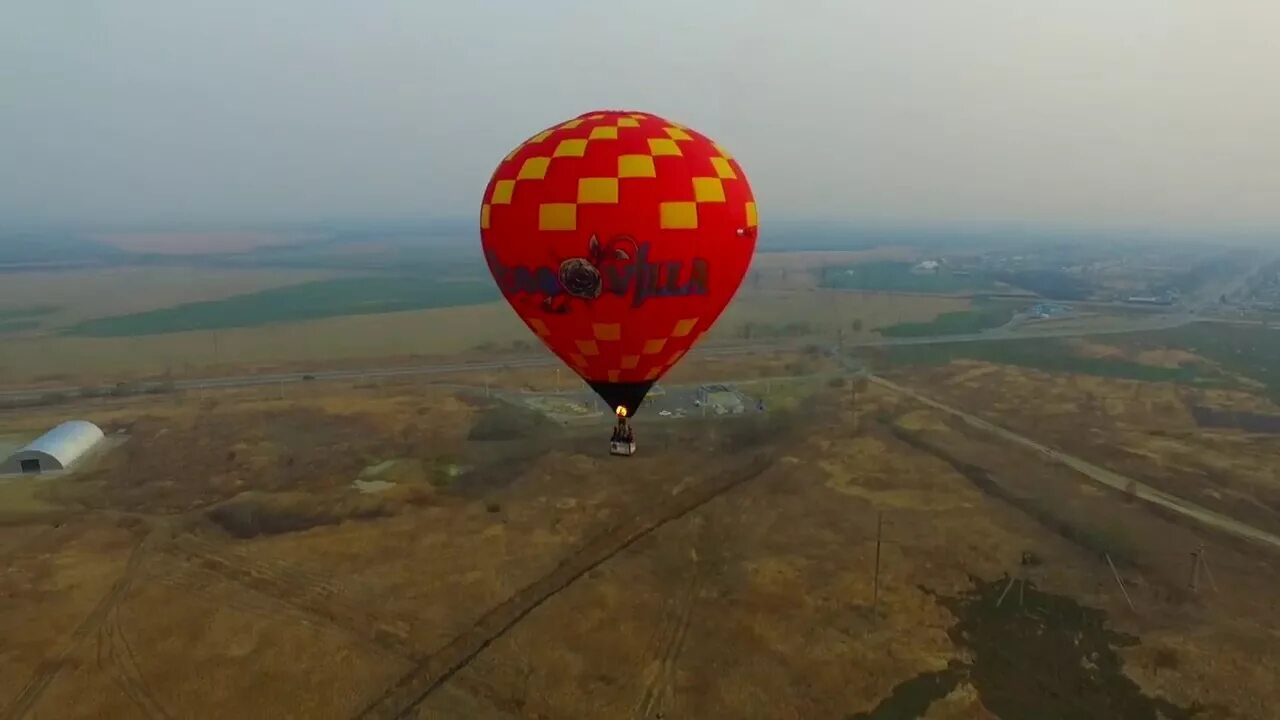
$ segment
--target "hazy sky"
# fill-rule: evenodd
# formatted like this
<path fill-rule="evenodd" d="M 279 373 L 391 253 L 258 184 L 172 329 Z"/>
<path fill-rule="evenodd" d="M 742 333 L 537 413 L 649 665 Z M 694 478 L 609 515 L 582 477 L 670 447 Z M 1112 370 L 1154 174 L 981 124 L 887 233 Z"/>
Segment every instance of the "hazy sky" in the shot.
<path fill-rule="evenodd" d="M 595 108 L 621 107 L 655 112 L 700 129 L 731 149 L 748 171 L 765 218 L 810 216 L 866 222 L 1005 223 L 1106 227 L 1280 229 L 1280 4 L 1273 0 L 789 0 L 672 0 L 572 2 L 568 0 L 79 0 L 16 0 L 0 4 L 0 222 L 68 222 L 277 221 L 373 217 L 473 216 L 489 172 L 510 147 L 542 127 Z"/>

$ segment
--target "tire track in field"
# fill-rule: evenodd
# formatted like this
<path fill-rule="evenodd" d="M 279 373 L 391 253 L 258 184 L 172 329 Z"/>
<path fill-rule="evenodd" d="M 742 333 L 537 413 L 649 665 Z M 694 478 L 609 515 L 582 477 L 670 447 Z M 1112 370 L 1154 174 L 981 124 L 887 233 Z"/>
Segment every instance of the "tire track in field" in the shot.
<path fill-rule="evenodd" d="M 121 603 L 116 603 L 108 613 L 104 623 L 98 628 L 98 643 L 97 664 L 112 680 L 116 685 L 139 709 L 148 720 L 172 720 L 172 716 L 155 698 L 153 693 L 143 679 L 132 647 L 124 634 L 119 621 L 119 608 Z"/>
<path fill-rule="evenodd" d="M 169 548 L 176 558 L 190 565 L 165 583 L 207 595 L 196 574 L 204 572 L 234 583 L 283 607 L 287 612 L 259 607 L 249 611 L 272 617 L 289 616 L 306 624 L 335 629 L 344 635 L 399 659 L 414 659 L 420 655 L 406 638 L 407 624 L 378 616 L 346 597 L 347 589 L 329 577 L 280 560 L 265 560 L 251 558 L 230 548 L 188 534 L 175 540 Z"/>
<path fill-rule="evenodd" d="M 168 558 L 170 564 L 164 566 L 155 582 L 159 585 L 188 594 L 219 608 L 226 608 L 276 622 L 291 622 L 313 628 L 332 629 L 332 624 L 323 619 L 297 609 L 273 597 L 234 582 L 229 583 L 235 589 L 228 591 L 228 579 L 223 575 L 192 565 L 183 564 L 178 558 Z"/>
<path fill-rule="evenodd" d="M 67 643 L 55 659 L 42 661 L 20 691 L 0 712 L 0 720 L 19 720 L 27 715 L 66 665 L 66 660 L 90 636 L 95 633 L 124 596 L 135 578 L 152 534 L 139 541 L 132 550 L 121 575 L 92 610 L 73 631 Z"/>
<path fill-rule="evenodd" d="M 658 528 L 685 515 L 730 490 L 764 473 L 772 465 L 765 456 L 758 456 L 735 471 L 721 473 L 692 488 L 667 498 L 590 540 L 550 572 L 488 611 L 473 625 L 437 651 L 428 656 L 357 714 L 358 719 L 405 718 L 446 681 L 525 617 L 589 571 L 605 562 Z"/>
<path fill-rule="evenodd" d="M 691 566 L 688 572 L 689 577 L 681 593 L 670 598 L 664 608 L 662 621 L 657 634 L 653 659 L 646 662 L 642 672 L 645 681 L 643 691 L 632 713 L 634 720 L 650 719 L 670 712 L 674 705 L 674 682 L 679 658 L 686 641 L 696 599 L 699 595 L 705 580 L 704 567 L 699 557 L 697 547 L 700 543 L 696 543 L 691 549 Z"/>

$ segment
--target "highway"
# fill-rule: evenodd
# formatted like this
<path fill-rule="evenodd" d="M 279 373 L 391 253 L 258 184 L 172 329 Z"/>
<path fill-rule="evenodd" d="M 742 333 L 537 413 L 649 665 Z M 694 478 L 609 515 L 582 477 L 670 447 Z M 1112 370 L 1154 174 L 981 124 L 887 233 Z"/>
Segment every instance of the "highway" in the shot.
<path fill-rule="evenodd" d="M 539 367 L 556 365 L 561 361 L 549 354 L 502 360 L 408 366 L 306 371 L 199 378 L 172 381 L 173 390 L 211 390 L 287 384 L 314 381 L 360 380 Z M 1190 313 L 1152 315 L 1148 317 L 1117 318 L 1114 326 L 1092 327 L 1085 325 L 1062 326 L 1054 323 L 1015 323 L 979 333 L 920 337 L 874 338 L 845 341 L 844 348 L 890 347 L 989 341 L 1058 338 L 1119 334 L 1173 328 L 1202 320 Z M 732 356 L 799 348 L 814 342 L 799 339 L 786 343 L 763 343 L 700 347 L 690 351 L 693 356 Z M 0 401 L 20 402 L 34 400 L 49 394 L 75 395 L 85 389 L 79 386 L 23 388 L 0 391 Z M 143 388 L 159 385 L 163 380 L 152 379 L 131 384 Z"/>

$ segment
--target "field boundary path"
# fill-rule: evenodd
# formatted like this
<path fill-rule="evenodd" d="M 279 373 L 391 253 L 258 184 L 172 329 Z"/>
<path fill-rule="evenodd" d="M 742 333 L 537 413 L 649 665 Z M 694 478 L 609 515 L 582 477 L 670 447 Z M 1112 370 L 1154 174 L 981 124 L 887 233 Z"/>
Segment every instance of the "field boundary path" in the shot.
<path fill-rule="evenodd" d="M 868 375 L 870 382 L 958 418 L 970 426 L 987 432 L 1009 442 L 1031 449 L 1052 460 L 1068 467 L 1100 484 L 1183 516 L 1206 526 L 1280 551 L 1280 537 L 1146 484 L 1058 450 L 1021 435 L 971 414 L 929 398 L 915 391 L 874 375 Z"/>
<path fill-rule="evenodd" d="M 478 621 L 439 650 L 427 657 L 363 710 L 356 717 L 384 719 L 405 717 L 451 677 L 467 665 L 486 648 L 528 615 L 589 571 L 605 562 L 662 526 L 684 516 L 728 491 L 764 473 L 772 464 L 757 457 L 737 471 L 720 473 L 697 486 L 677 494 L 592 538 L 550 572 L 483 614 Z"/>

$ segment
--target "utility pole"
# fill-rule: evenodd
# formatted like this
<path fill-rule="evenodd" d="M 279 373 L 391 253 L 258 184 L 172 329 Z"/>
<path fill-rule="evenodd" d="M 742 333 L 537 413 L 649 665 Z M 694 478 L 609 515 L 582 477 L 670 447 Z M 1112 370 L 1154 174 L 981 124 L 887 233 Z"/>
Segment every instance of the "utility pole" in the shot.
<path fill-rule="evenodd" d="M 997 601 L 996 606 L 999 608 L 1017 580 L 1017 576 L 1011 575 L 1007 584 Z"/>
<path fill-rule="evenodd" d="M 877 516 L 877 529 L 874 572 L 873 589 L 873 604 L 872 608 L 873 616 L 878 612 L 878 602 L 881 550 L 882 541 L 883 511 L 878 511 Z"/>
<path fill-rule="evenodd" d="M 1197 550 L 1191 553 L 1192 559 L 1192 564 L 1189 582 L 1190 589 L 1194 592 L 1198 592 L 1200 573 L 1202 569 L 1209 582 L 1211 587 L 1215 593 L 1219 592 L 1218 586 L 1207 562 L 1205 545 L 1201 545 Z"/>
<path fill-rule="evenodd" d="M 1137 612 L 1118 571 L 1109 554 L 1104 553 L 1104 556 L 1123 595 L 1131 611 Z"/>
<path fill-rule="evenodd" d="M 1200 563 L 1202 547 L 1190 553 L 1192 561 L 1188 586 L 1193 592 L 1198 592 L 1198 587 Z"/>
<path fill-rule="evenodd" d="M 1208 563 L 1205 550 L 1202 548 L 1199 554 L 1200 563 L 1214 593 L 1219 593 L 1219 588 Z"/>

